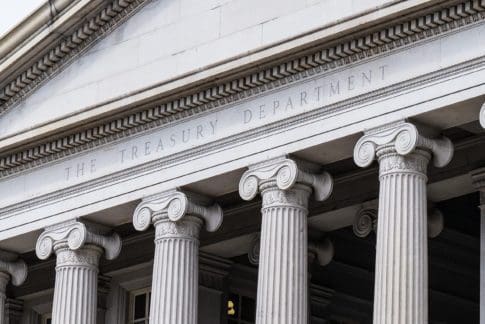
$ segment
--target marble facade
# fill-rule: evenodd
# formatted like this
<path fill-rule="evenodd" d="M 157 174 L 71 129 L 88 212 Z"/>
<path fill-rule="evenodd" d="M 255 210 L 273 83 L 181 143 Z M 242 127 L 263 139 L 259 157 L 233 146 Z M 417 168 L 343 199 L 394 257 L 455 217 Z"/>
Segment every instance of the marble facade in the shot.
<path fill-rule="evenodd" d="M 304 4 L 283 0 L 278 18 L 262 9 L 250 27 L 251 5 L 232 0 L 202 4 L 189 0 L 115 0 L 104 3 L 78 0 L 58 13 L 56 23 L 34 35 L 13 34 L 19 42 L 0 62 L 0 318 L 0 323 L 65 324 L 104 323 L 199 324 L 242 323 L 275 324 L 340 323 L 409 324 L 450 323 L 456 320 L 438 316 L 430 309 L 430 300 L 447 299 L 442 304 L 451 305 L 456 300 L 473 309 L 477 305 L 481 324 L 485 323 L 485 157 L 483 153 L 485 120 L 485 1 L 479 0 L 440 3 L 432 0 L 395 1 L 344 1 L 335 8 L 335 18 L 316 28 L 317 18 L 298 33 L 285 22 L 301 11 L 307 15 L 323 1 Z M 480 279 L 479 300 L 456 297 L 457 293 L 437 289 L 429 271 L 438 253 L 428 241 L 451 232 L 481 243 L 477 273 L 468 271 L 466 262 L 446 260 L 440 266 Z M 463 226 L 445 223 L 450 214 L 435 207 L 465 195 L 480 196 L 481 226 L 479 239 L 467 219 Z M 203 25 L 186 22 L 191 15 L 221 20 L 219 28 L 210 19 L 204 26 L 207 43 L 201 44 L 184 30 Z M 371 280 L 356 288 L 366 293 L 340 292 L 348 271 Z M 362 247 L 372 251 L 373 267 L 364 272 L 350 265 Z M 232 29 L 248 37 L 254 28 L 262 28 L 261 41 L 244 43 L 221 31 Z M 166 40 L 168 59 L 149 74 L 151 64 L 162 58 L 162 49 L 144 38 Z M 288 28 L 283 34 L 268 33 L 267 17 Z M 250 295 L 254 300 L 253 320 L 240 313 Z M 176 50 L 196 52 L 175 62 Z M 337 242 L 350 232 L 358 244 Z M 331 264 L 322 286 L 318 273 Z M 371 305 L 356 302 L 371 293 Z M 219 48 L 220 58 L 204 47 Z M 165 39 L 171 30 L 180 40 Z M 148 58 L 148 48 L 161 55 Z M 249 18 L 239 21 L 234 10 Z M 50 33 L 66 33 L 57 40 Z"/>

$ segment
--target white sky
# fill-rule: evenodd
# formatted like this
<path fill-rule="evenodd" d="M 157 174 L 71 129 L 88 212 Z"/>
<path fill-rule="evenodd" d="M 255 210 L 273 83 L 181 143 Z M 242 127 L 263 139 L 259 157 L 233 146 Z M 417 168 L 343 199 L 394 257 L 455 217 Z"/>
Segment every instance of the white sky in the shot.
<path fill-rule="evenodd" d="M 47 0 L 0 0 L 0 38 L 8 31 L 41 5 L 43 3 Z"/>

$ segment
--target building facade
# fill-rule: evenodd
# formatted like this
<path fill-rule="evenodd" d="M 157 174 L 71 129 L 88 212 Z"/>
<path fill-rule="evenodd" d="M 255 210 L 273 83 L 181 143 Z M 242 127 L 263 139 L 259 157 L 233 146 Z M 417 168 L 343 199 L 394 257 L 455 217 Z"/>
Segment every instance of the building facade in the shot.
<path fill-rule="evenodd" d="M 485 323 L 485 195 L 485 1 L 401 0 L 360 1 L 356 0 L 53 0 L 47 2 L 0 39 L 0 323 L 59 324 L 125 323 L 178 324 L 302 324 L 311 323 L 358 324 Z"/>

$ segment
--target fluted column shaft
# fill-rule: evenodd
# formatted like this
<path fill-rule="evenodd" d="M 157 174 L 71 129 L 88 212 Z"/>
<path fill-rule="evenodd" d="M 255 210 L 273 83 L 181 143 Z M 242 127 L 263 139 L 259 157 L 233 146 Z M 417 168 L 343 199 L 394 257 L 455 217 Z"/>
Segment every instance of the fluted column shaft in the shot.
<path fill-rule="evenodd" d="M 222 209 L 216 204 L 208 206 L 209 200 L 205 197 L 193 193 L 183 192 L 176 190 L 170 190 L 153 196 L 145 198 L 134 211 L 133 222 L 136 229 L 141 231 L 147 229 L 152 222 L 155 227 L 155 250 L 150 311 L 150 324 L 157 324 L 173 323 L 182 324 L 196 324 L 198 312 L 198 281 L 199 271 L 198 264 L 199 234 L 203 224 L 208 232 L 218 230 L 222 222 Z"/>
<path fill-rule="evenodd" d="M 308 186 L 297 185 L 291 190 L 280 190 L 274 181 L 269 181 L 261 185 L 261 192 L 263 201 L 262 210 L 262 222 L 258 284 L 256 323 L 261 324 L 308 324 L 308 270 L 307 203 L 311 190 Z"/>
<path fill-rule="evenodd" d="M 380 187 L 377 234 L 374 312 L 374 324 L 423 324 L 428 322 L 428 268 L 427 245 L 427 229 L 426 170 L 430 155 L 427 151 L 418 150 L 405 156 L 399 155 L 390 147 L 384 147 L 377 152 L 380 166 Z"/>
<path fill-rule="evenodd" d="M 102 253 L 102 249 L 93 245 L 87 245 L 80 249 L 73 251 L 66 246 L 56 249 L 57 258 L 56 273 L 52 317 L 53 324 L 96 324 L 97 304 L 98 266 L 100 256 Z"/>
<path fill-rule="evenodd" d="M 121 248 L 121 239 L 116 233 L 106 236 L 108 229 L 102 226 L 92 223 L 73 220 L 47 228 L 39 237 L 36 246 L 36 253 L 39 258 L 45 260 L 54 252 L 56 253 L 56 274 L 52 315 L 52 324 L 95 324 L 97 315 L 98 271 L 99 260 L 103 252 L 108 260 L 112 260 L 119 255 Z"/>
<path fill-rule="evenodd" d="M 481 229 L 480 234 L 480 324 L 485 324 L 485 189 L 481 194 L 481 214 L 480 225 Z"/>
<path fill-rule="evenodd" d="M 10 277 L 7 273 L 1 272 L 0 273 L 0 324 L 6 324 L 6 310 L 5 306 L 6 298 L 6 288 Z"/>
<path fill-rule="evenodd" d="M 164 323 L 193 324 L 197 323 L 198 305 L 198 263 L 199 233 L 203 222 L 200 218 L 186 215 L 182 221 L 174 222 L 167 218 L 155 220 L 154 224 L 156 229 L 155 246 L 155 252 L 153 273 L 150 323 Z"/>
<path fill-rule="evenodd" d="M 481 168 L 471 172 L 472 177 L 474 186 L 479 190 L 480 196 L 480 209 L 481 213 L 480 226 L 481 229 L 480 234 L 480 324 L 485 324 L 485 168 Z M 482 107 L 482 113 L 485 112 L 485 104 L 483 109 Z M 482 115 L 485 117 L 485 113 Z M 485 123 L 485 118 L 483 119 Z"/>
<path fill-rule="evenodd" d="M 435 138 L 424 137 L 424 134 L 436 134 L 431 129 L 404 121 L 399 121 L 368 131 L 357 143 L 354 150 L 354 162 L 361 167 L 370 166 L 376 157 L 379 163 L 379 175 L 380 185 L 377 234 L 373 324 L 428 324 L 428 305 L 427 204 L 426 189 L 428 164 L 433 156 L 433 162 L 436 167 L 442 167 L 449 163 L 453 156 L 453 146 L 451 141 L 445 137 Z M 373 222 L 370 215 L 365 222 L 369 224 Z M 362 234 L 358 227 L 357 233 Z"/>
<path fill-rule="evenodd" d="M 333 183 L 331 176 L 325 172 L 315 174 L 319 167 L 315 165 L 304 161 L 291 159 L 287 156 L 283 156 L 253 165 L 242 175 L 239 185 L 240 196 L 245 200 L 252 200 L 259 192 L 262 197 L 262 223 L 259 259 L 259 265 L 256 324 L 308 324 L 308 265 L 307 208 L 309 196 L 313 192 L 317 200 L 323 201 L 331 194 Z"/>

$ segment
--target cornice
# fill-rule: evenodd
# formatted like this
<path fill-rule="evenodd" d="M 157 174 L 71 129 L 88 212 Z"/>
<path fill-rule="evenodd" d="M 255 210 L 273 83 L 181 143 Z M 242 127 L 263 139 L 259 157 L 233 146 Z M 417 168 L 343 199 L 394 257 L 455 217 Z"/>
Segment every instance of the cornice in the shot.
<path fill-rule="evenodd" d="M 257 95 L 261 93 L 289 85 L 298 81 L 379 55 L 465 27 L 485 20 L 485 0 L 471 0 L 422 16 L 414 18 L 358 38 L 319 50 L 292 60 L 239 78 L 171 101 L 158 104 L 136 113 L 27 149 L 0 158 L 0 177 L 4 177 L 101 145 L 116 141 L 131 135 L 144 132 L 198 114 Z M 456 67 L 401 84 L 400 89 L 428 81 L 445 73 L 457 73 L 467 67 L 463 65 L 458 69 Z M 326 111 L 343 107 L 351 103 L 355 104 L 365 101 L 368 96 L 364 95 L 328 107 Z M 382 95 L 398 91 L 390 87 L 377 92 Z M 144 0 L 133 0 L 129 6 L 132 10 Z M 471 64 L 482 64 L 473 61 Z M 374 99 L 377 93 L 372 93 Z"/>
<path fill-rule="evenodd" d="M 444 71 L 437 72 L 377 91 L 353 98 L 332 105 L 325 109 L 300 115 L 266 127 L 244 132 L 233 137 L 226 138 L 198 147 L 178 153 L 122 171 L 88 181 L 84 183 L 30 199 L 4 208 L 0 208 L 0 218 L 12 216 L 29 210 L 40 204 L 48 205 L 60 199 L 110 186 L 118 181 L 134 178 L 150 173 L 156 172 L 170 165 L 187 162 L 191 160 L 221 149 L 235 147 L 266 134 L 280 131 L 323 118 L 335 112 L 348 112 L 365 103 L 422 85 L 428 82 L 432 83 L 443 78 L 452 77 L 457 74 L 464 73 L 477 67 L 485 67 L 485 58 L 455 66 Z M 115 134 L 107 140 L 102 138 L 92 143 L 87 143 L 80 148 L 73 148 L 72 154 L 83 151 L 87 152 L 97 147 L 136 133 L 134 130 L 128 130 L 121 136 Z M 472 140 L 456 143 L 456 151 L 461 148 L 483 143 L 484 139 L 480 137 Z M 357 174 L 364 176 L 375 173 L 374 169 L 370 168 Z M 357 176 L 353 174 L 347 178 L 339 178 L 335 182 L 339 184 Z M 48 156 L 43 163 L 50 163 L 56 161 Z M 33 160 L 31 167 L 36 167 L 43 164 Z M 139 126 L 137 131 L 150 130 L 150 128 Z M 60 152 L 62 158 L 64 152 Z"/>
<path fill-rule="evenodd" d="M 57 28 L 55 22 L 62 17 L 69 16 L 74 13 L 81 13 L 77 10 L 80 9 L 77 5 L 82 2 L 90 7 L 94 4 L 99 3 L 99 0 L 52 0 L 45 2 L 38 8 L 23 20 L 16 25 L 5 34 L 0 36 L 0 73 L 4 74 L 7 70 L 5 65 L 9 66 L 12 62 L 5 64 L 9 58 L 21 52 L 25 53 L 34 46 L 42 44 L 47 38 L 52 37 L 53 33 L 62 33 L 65 26 Z M 72 15 L 70 20 L 74 25 L 76 20 Z M 42 33 L 47 29 L 49 29 L 47 33 Z M 38 38 L 39 34 L 43 34 L 42 36 Z M 74 10 L 70 9 L 77 8 Z"/>
<path fill-rule="evenodd" d="M 94 16 L 86 21 L 82 21 L 81 25 L 65 36 L 41 57 L 27 65 L 28 67 L 18 73 L 14 79 L 10 81 L 0 89 L 0 115 L 16 104 L 18 100 L 25 96 L 45 81 L 50 79 L 67 65 L 75 58 L 89 48 L 98 39 L 105 36 L 113 30 L 121 23 L 131 16 L 144 4 L 150 0 L 114 0 L 108 4 Z M 85 15 L 82 12 L 77 14 Z"/>

